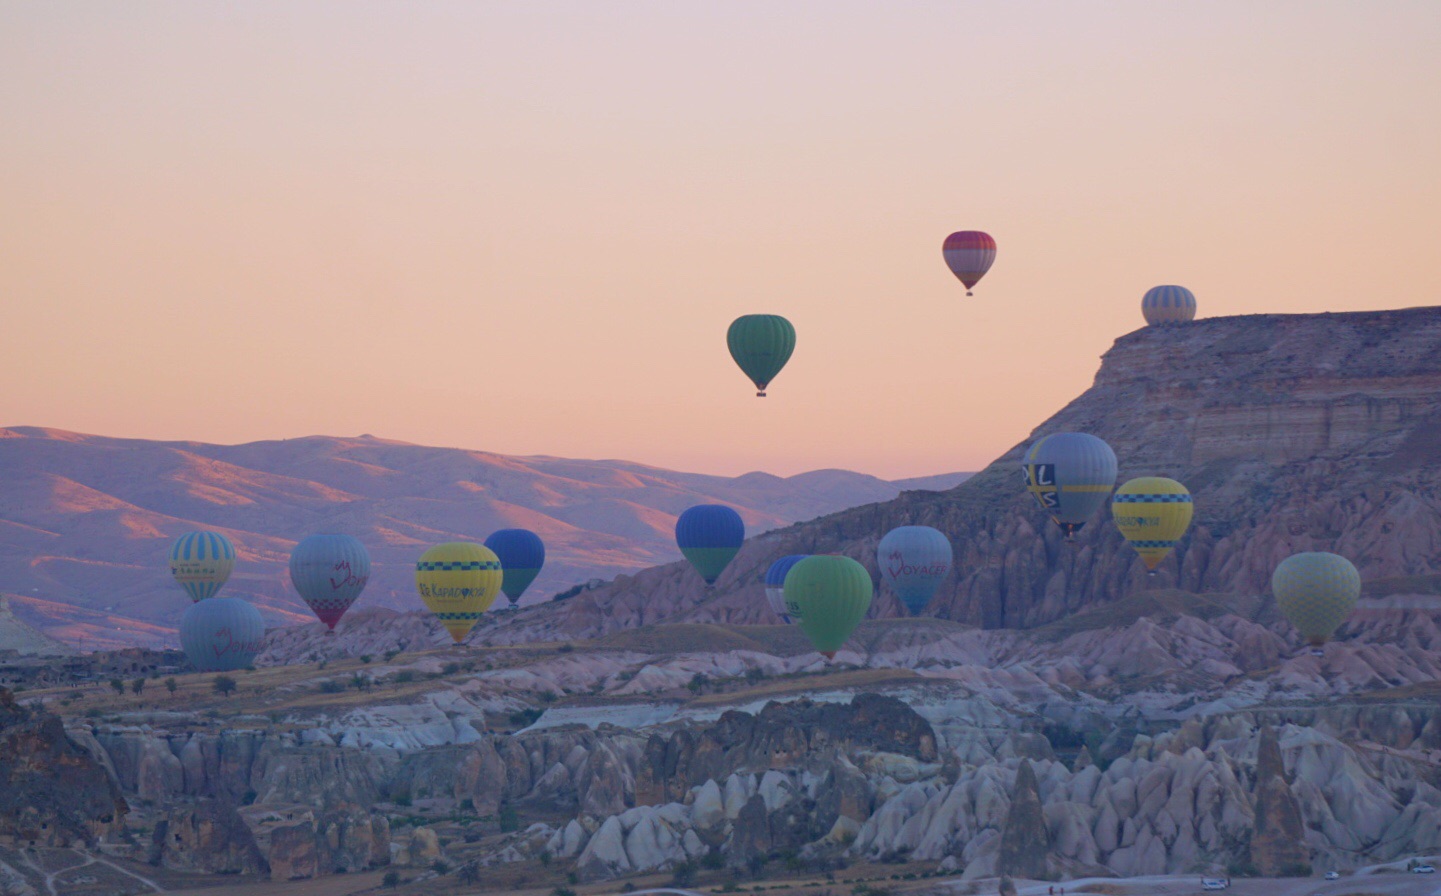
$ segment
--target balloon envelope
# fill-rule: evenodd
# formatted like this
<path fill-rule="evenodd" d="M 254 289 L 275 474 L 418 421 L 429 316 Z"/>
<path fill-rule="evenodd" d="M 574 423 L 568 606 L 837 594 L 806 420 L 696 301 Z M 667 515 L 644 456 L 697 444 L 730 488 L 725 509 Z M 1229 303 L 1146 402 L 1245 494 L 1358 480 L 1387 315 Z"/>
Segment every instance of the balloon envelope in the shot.
<path fill-rule="evenodd" d="M 890 531 L 881 540 L 877 550 L 879 566 L 883 580 L 888 583 L 912 616 L 921 613 L 929 603 L 941 583 L 949 573 L 953 559 L 952 547 L 945 535 L 934 528 L 923 526 L 903 526 Z"/>
<path fill-rule="evenodd" d="M 736 510 L 724 505 L 704 504 L 690 507 L 680 515 L 675 526 L 676 542 L 682 553 L 709 585 L 713 584 L 736 554 L 744 541 L 744 524 Z"/>
<path fill-rule="evenodd" d="M 1326 642 L 1354 609 L 1361 590 L 1360 576 L 1354 565 L 1344 557 L 1326 552 L 1307 552 L 1296 554 L 1282 561 L 1273 573 L 1272 588 L 1280 610 L 1310 645 L 1318 647 Z"/>
<path fill-rule="evenodd" d="M 527 529 L 500 529 L 485 539 L 485 546 L 491 549 L 501 562 L 503 575 L 502 590 L 512 607 L 516 606 L 522 595 L 540 572 L 545 560 L 545 550 L 543 542 L 537 534 Z"/>
<path fill-rule="evenodd" d="M 263 645 L 264 625 L 258 610 L 248 602 L 239 598 L 223 598 L 217 597 L 199 601 L 191 605 L 182 616 L 179 632 L 182 649 L 194 667 L 200 671 L 231 671 L 249 667 Z"/>
<path fill-rule="evenodd" d="M 1031 445 L 1022 460 L 1027 487 L 1040 505 L 1070 538 L 1105 502 L 1115 484 L 1118 468 L 1115 454 L 1107 443 L 1097 437 L 1083 433 L 1058 433 L 1043 437 Z"/>
<path fill-rule="evenodd" d="M 960 231 L 948 235 L 943 244 L 943 258 L 953 274 L 967 287 L 967 295 L 972 295 L 970 291 L 992 266 L 996 253 L 996 243 L 989 234 L 979 231 Z"/>
<path fill-rule="evenodd" d="M 829 658 L 844 644 L 869 609 L 873 594 L 872 580 L 864 566 L 851 558 L 838 555 L 813 555 L 798 562 L 787 574 L 784 586 L 786 603 L 799 618 L 799 624 L 817 650 Z"/>
<path fill-rule="evenodd" d="M 1115 491 L 1112 501 L 1113 517 L 1122 535 L 1137 552 L 1148 569 L 1153 570 L 1164 560 L 1188 529 L 1193 515 L 1192 497 L 1184 485 L 1172 479 L 1161 477 L 1141 477 L 1128 481 Z"/>
<path fill-rule="evenodd" d="M 727 335 L 728 347 L 735 362 L 756 386 L 758 397 L 764 397 L 766 388 L 791 357 L 796 343 L 796 331 L 787 319 L 778 315 L 757 314 L 741 316 L 730 325 Z"/>
<path fill-rule="evenodd" d="M 1196 300 L 1192 292 L 1184 287 L 1172 285 L 1156 286 L 1146 292 L 1142 301 L 1142 311 L 1148 325 L 1155 325 L 1190 322 L 1194 319 L 1197 308 Z"/>
<path fill-rule="evenodd" d="M 447 630 L 456 643 L 460 643 L 493 602 L 500 588 L 503 577 L 499 559 L 489 548 L 472 543 L 452 542 L 434 546 L 425 552 L 416 564 L 416 586 L 421 599 Z"/>
<path fill-rule="evenodd" d="M 784 586 L 787 573 L 801 560 L 810 555 L 787 555 L 772 563 L 765 576 L 765 590 L 768 603 L 773 612 L 783 621 L 789 623 L 797 621 L 797 617 L 790 613 L 785 603 Z"/>
<path fill-rule="evenodd" d="M 319 534 L 306 537 L 293 549 L 289 563 L 290 577 L 297 592 L 320 621 L 333 631 L 336 624 L 365 588 L 370 574 L 370 558 L 364 545 L 352 536 L 343 534 Z"/>
<path fill-rule="evenodd" d="M 235 548 L 228 538 L 221 533 L 210 531 L 195 531 L 180 536 L 172 545 L 169 556 L 169 565 L 172 574 L 195 602 L 213 597 L 227 581 L 233 570 L 236 557 Z"/>

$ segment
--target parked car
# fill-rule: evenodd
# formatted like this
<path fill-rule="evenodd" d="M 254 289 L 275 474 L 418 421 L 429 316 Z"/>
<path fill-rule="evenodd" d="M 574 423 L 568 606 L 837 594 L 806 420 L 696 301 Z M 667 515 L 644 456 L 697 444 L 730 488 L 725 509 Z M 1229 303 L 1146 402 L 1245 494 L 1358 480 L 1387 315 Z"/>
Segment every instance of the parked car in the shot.
<path fill-rule="evenodd" d="M 1429 864 L 1419 864 L 1412 869 L 1412 873 L 1425 874 L 1435 873 L 1435 867 Z"/>
<path fill-rule="evenodd" d="M 1337 871 L 1333 870 L 1325 873 L 1324 878 L 1325 880 L 1330 881 L 1338 880 L 1340 875 Z"/>
<path fill-rule="evenodd" d="M 1206 891 L 1218 891 L 1226 889 L 1229 884 L 1228 880 L 1221 878 L 1203 878 L 1201 882 L 1202 889 Z"/>

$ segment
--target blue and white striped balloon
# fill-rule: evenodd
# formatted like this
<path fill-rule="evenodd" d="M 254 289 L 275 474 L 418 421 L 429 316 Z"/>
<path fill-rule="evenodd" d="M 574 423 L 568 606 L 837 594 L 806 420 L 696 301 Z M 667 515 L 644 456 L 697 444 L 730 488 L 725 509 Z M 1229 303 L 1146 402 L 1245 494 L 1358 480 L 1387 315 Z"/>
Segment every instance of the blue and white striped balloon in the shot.
<path fill-rule="evenodd" d="M 172 574 L 195 602 L 214 597 L 233 572 L 236 556 L 235 547 L 225 535 L 211 531 L 195 531 L 180 536 L 172 545 L 169 556 L 169 565 Z"/>
<path fill-rule="evenodd" d="M 765 576 L 765 591 L 768 604 L 773 611 L 783 622 L 790 623 L 796 621 L 788 611 L 785 603 L 784 592 L 785 578 L 791 568 L 809 555 L 787 555 L 772 563 Z"/>
<path fill-rule="evenodd" d="M 1142 311 L 1148 325 L 1154 325 L 1191 322 L 1194 318 L 1198 307 L 1193 292 L 1184 287 L 1175 285 L 1163 285 L 1154 287 L 1146 292 L 1142 301 Z"/>

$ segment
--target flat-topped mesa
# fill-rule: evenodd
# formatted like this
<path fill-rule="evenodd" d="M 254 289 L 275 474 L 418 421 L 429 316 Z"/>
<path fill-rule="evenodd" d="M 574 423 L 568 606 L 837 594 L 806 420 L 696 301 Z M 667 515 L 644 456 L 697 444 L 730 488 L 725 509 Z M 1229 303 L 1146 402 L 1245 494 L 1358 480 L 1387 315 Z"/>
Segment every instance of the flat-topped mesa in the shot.
<path fill-rule="evenodd" d="M 896 525 L 928 525 L 942 530 L 955 546 L 955 573 L 942 585 L 927 614 L 992 627 L 1036 626 L 1148 587 L 1144 567 L 1113 526 L 1105 509 L 1095 515 L 1069 547 L 1020 486 L 1018 459 L 1033 439 L 1052 432 L 1085 431 L 1107 440 L 1120 459 L 1118 484 L 1136 476 L 1155 475 L 1180 479 L 1195 497 L 1196 516 L 1191 529 L 1148 586 L 1234 594 L 1265 594 L 1274 565 L 1297 550 L 1329 550 L 1348 556 L 1368 581 L 1441 572 L 1441 332 L 1441 306 L 1399 310 L 1335 314 L 1238 316 L 1147 328 L 1120 337 L 1103 358 L 1093 385 L 980 474 L 946 492 L 907 492 L 890 501 L 857 507 L 749 540 L 709 595 L 676 564 L 624 577 L 545 612 L 509 621 L 493 637 L 521 639 L 543 632 L 582 637 L 661 621 L 776 622 L 763 598 L 761 580 L 768 563 L 789 553 L 844 552 L 875 570 L 875 546 Z M 900 615 L 888 593 L 875 602 L 871 615 Z"/>

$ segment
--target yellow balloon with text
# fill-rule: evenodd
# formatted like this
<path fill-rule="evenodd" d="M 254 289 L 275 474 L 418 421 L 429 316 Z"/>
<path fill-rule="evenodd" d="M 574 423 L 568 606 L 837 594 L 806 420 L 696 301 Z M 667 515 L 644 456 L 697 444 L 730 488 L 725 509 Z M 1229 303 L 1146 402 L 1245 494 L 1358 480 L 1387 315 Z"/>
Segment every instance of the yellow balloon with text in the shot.
<path fill-rule="evenodd" d="M 424 604 L 435 615 L 457 643 L 462 641 L 493 602 L 500 590 L 503 578 L 502 566 L 496 554 L 482 545 L 462 542 L 452 542 L 434 546 L 425 552 L 416 564 L 416 588 Z"/>
<path fill-rule="evenodd" d="M 1122 535 L 1137 552 L 1148 570 L 1154 571 L 1188 530 L 1193 515 L 1192 497 L 1184 485 L 1172 479 L 1161 477 L 1141 477 L 1126 482 L 1115 491 L 1112 502 L 1113 517 Z"/>

